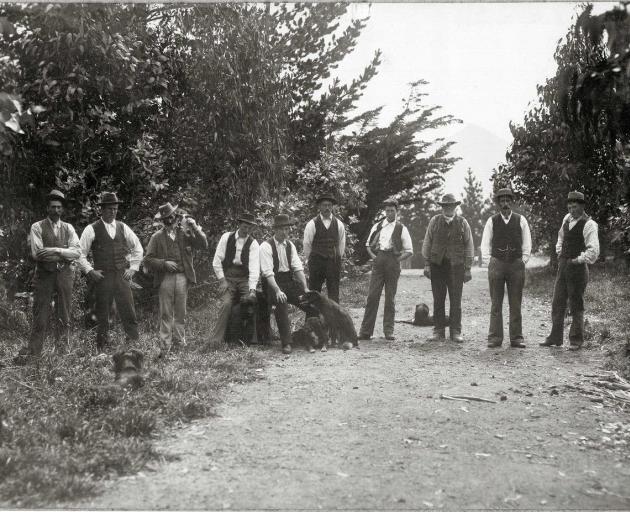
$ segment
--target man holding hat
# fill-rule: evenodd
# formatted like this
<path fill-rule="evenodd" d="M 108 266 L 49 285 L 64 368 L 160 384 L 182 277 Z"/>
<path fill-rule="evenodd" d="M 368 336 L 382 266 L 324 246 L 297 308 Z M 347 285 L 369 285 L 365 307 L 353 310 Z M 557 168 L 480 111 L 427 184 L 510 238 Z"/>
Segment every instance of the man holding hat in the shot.
<path fill-rule="evenodd" d="M 294 223 L 287 214 L 276 215 L 272 227 L 274 235 L 260 244 L 260 262 L 263 285 L 270 304 L 275 304 L 275 316 L 279 331 L 283 353 L 291 353 L 291 328 L 289 320 L 287 303 L 305 309 L 300 305 L 299 296 L 308 291 L 302 264 L 294 244 L 287 238 L 290 228 Z M 310 314 L 317 315 L 316 311 Z"/>
<path fill-rule="evenodd" d="M 501 346 L 503 339 L 503 325 L 502 308 L 505 289 L 507 287 L 509 307 L 509 327 L 510 345 L 514 348 L 525 348 L 522 326 L 522 316 L 521 312 L 522 296 L 525 280 L 525 266 L 531 254 L 531 237 L 529 225 L 524 216 L 512 212 L 514 194 L 510 188 L 502 188 L 494 195 L 499 212 L 488 219 L 484 228 L 481 245 L 482 257 L 483 262 L 488 264 L 488 275 L 491 304 L 490 322 L 487 347 L 494 348 Z"/>
<path fill-rule="evenodd" d="M 188 283 L 196 284 L 196 278 L 193 262 L 193 249 L 204 249 L 208 247 L 206 236 L 194 219 L 190 217 L 186 217 L 187 231 L 183 230 L 178 221 L 179 214 L 177 206 L 172 206 L 170 202 L 160 206 L 155 218 L 162 222 L 163 228 L 154 233 L 149 242 L 144 262 L 148 269 L 154 271 L 154 286 L 159 287 L 160 331 L 160 356 L 185 344 L 185 324 Z"/>
<path fill-rule="evenodd" d="M 254 215 L 250 213 L 244 213 L 238 218 L 239 226 L 235 232 L 227 232 L 222 235 L 215 251 L 213 262 L 213 268 L 216 276 L 220 282 L 221 303 L 219 307 L 218 317 L 214 328 L 210 336 L 209 347 L 216 348 L 224 342 L 225 333 L 229 320 L 232 306 L 240 300 L 244 300 L 252 302 L 256 302 L 256 289 L 260 275 L 259 244 L 252 235 L 252 231 L 257 225 Z M 246 325 L 246 332 L 242 335 L 247 339 L 243 340 L 248 342 L 252 339 L 254 332 L 253 318 L 248 317 L 250 308 L 241 307 L 241 312 Z"/>
<path fill-rule="evenodd" d="M 385 289 L 385 300 L 383 322 L 383 332 L 386 340 L 394 340 L 395 299 L 400 271 L 400 262 L 412 256 L 413 250 L 411 238 L 407 228 L 397 220 L 398 203 L 394 199 L 384 202 L 385 218 L 373 226 L 368 236 L 366 247 L 368 253 L 373 263 L 365 312 L 359 333 L 359 339 L 370 339 L 374 329 L 380 298 L 384 287 Z"/>
<path fill-rule="evenodd" d="M 450 340 L 460 343 L 464 341 L 461 332 L 461 303 L 463 284 L 471 279 L 471 269 L 474 258 L 474 245 L 470 227 L 466 219 L 456 214 L 456 208 L 461 202 L 456 200 L 453 194 L 445 194 L 439 204 L 442 208 L 442 213 L 435 216 L 431 219 L 427 228 L 422 249 L 422 254 L 425 261 L 424 275 L 431 279 L 431 283 L 434 302 L 434 334 L 430 341 L 440 341 L 445 339 L 445 299 L 448 291 L 450 307 L 449 322 Z"/>
<path fill-rule="evenodd" d="M 345 251 L 346 238 L 345 227 L 342 221 L 333 215 L 333 207 L 337 200 L 331 194 L 323 194 L 316 200 L 320 213 L 306 224 L 303 239 L 303 253 L 309 269 L 309 286 L 311 290 L 321 292 L 324 281 L 326 285 L 328 298 L 339 303 L 339 285 L 341 274 L 341 261 Z"/>
<path fill-rule="evenodd" d="M 23 363 L 28 357 L 39 357 L 42 351 L 49 321 L 53 296 L 55 304 L 53 320 L 55 338 L 57 349 L 62 338 L 68 345 L 73 278 L 73 261 L 79 258 L 81 252 L 77 235 L 72 225 L 60 220 L 64 211 L 65 197 L 63 193 L 53 189 L 48 195 L 47 218 L 33 224 L 30 231 L 30 242 L 31 254 L 36 263 L 34 283 L 33 324 L 28 346 L 21 348 L 14 362 Z"/>
<path fill-rule="evenodd" d="M 116 303 L 117 310 L 124 328 L 127 340 L 138 340 L 138 326 L 130 283 L 138 270 L 143 256 L 143 248 L 136 234 L 124 223 L 116 220 L 119 205 L 123 202 L 118 200 L 116 193 L 104 192 L 98 204 L 101 208 L 101 218 L 84 229 L 80 239 L 80 243 L 82 254 L 79 260 L 79 266 L 92 282 L 95 288 L 97 327 L 97 349 L 102 352 L 109 342 L 109 318 L 112 301 Z M 93 266 L 88 262 L 87 256 L 92 251 Z"/>
<path fill-rule="evenodd" d="M 569 333 L 570 350 L 578 350 L 583 343 L 584 335 L 584 300 L 583 296 L 587 285 L 589 276 L 588 265 L 596 262 L 600 251 L 598 235 L 598 224 L 585 213 L 585 199 L 583 193 L 577 191 L 573 191 L 568 194 L 567 200 L 569 213 L 565 216 L 558 234 L 556 249 L 558 256 L 558 269 L 554 289 L 552 305 L 552 329 L 550 334 L 540 346 L 561 346 L 563 341 L 564 320 L 566 307 L 568 300 L 572 321 Z"/>

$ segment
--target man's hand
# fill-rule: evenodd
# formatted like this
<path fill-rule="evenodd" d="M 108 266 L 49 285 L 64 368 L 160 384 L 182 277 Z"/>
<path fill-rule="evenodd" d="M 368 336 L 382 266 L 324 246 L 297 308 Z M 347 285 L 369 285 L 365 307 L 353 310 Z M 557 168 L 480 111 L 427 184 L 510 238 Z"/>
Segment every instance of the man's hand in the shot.
<path fill-rule="evenodd" d="M 430 267 L 425 265 L 423 273 L 425 277 L 429 278 L 430 280 L 431 276 L 431 272 Z"/>
<path fill-rule="evenodd" d="M 225 293 L 228 289 L 228 283 L 226 279 L 224 278 L 223 277 L 220 281 L 219 286 L 219 292 L 221 295 Z"/>
<path fill-rule="evenodd" d="M 177 265 L 175 262 L 171 261 L 165 261 L 165 267 L 167 272 L 171 272 L 172 273 L 177 272 Z"/>
<path fill-rule="evenodd" d="M 578 260 L 577 256 L 576 258 L 571 259 L 570 258 L 569 263 L 575 264 L 578 265 L 576 264 L 580 264 L 582 263 Z"/>
<path fill-rule="evenodd" d="M 129 281 L 131 281 L 136 272 L 136 270 L 129 268 L 125 270 L 123 274 L 123 278 Z"/>
<path fill-rule="evenodd" d="M 88 277 L 90 277 L 93 281 L 97 282 L 101 281 L 104 277 L 102 271 L 93 269 L 88 273 Z"/>
<path fill-rule="evenodd" d="M 283 304 L 287 302 L 287 297 L 285 293 L 279 288 L 278 288 L 275 293 L 276 293 L 276 299 L 277 303 L 282 304 Z"/>
<path fill-rule="evenodd" d="M 247 299 L 252 302 L 255 302 L 257 298 L 256 295 L 256 289 L 250 289 Z"/>
<path fill-rule="evenodd" d="M 465 269 L 463 281 L 465 283 L 469 282 L 472 278 L 471 271 L 471 269 Z"/>

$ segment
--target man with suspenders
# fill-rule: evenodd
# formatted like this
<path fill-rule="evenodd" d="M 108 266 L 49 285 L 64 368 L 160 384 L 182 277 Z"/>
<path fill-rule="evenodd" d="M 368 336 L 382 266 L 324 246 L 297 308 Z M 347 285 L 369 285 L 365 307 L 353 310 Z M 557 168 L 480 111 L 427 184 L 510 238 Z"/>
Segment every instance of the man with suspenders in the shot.
<path fill-rule="evenodd" d="M 400 273 L 400 262 L 412 256 L 413 252 L 412 243 L 408 229 L 396 219 L 398 206 L 397 202 L 392 200 L 384 203 L 386 218 L 374 225 L 371 230 L 367 240 L 366 247 L 373 263 L 366 308 L 359 333 L 359 340 L 369 340 L 373 332 L 382 291 L 385 287 L 385 301 L 383 321 L 383 332 L 386 340 L 394 340 L 395 297 Z"/>
<path fill-rule="evenodd" d="M 291 328 L 288 313 L 288 303 L 301 308 L 298 297 L 308 290 L 302 264 L 294 244 L 287 238 L 290 228 L 294 223 L 287 214 L 276 215 L 272 228 L 275 235 L 260 244 L 260 263 L 263 280 L 263 288 L 266 292 L 270 304 L 275 304 L 275 316 L 282 344 L 282 349 L 285 354 L 291 353 Z"/>

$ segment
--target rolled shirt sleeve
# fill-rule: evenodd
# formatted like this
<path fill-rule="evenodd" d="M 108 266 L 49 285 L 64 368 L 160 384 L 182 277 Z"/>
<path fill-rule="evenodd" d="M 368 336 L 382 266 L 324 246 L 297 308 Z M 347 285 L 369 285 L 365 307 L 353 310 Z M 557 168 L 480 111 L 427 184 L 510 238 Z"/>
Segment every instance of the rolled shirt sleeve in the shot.
<path fill-rule="evenodd" d="M 91 247 L 95 237 L 95 233 L 91 224 L 84 229 L 80 238 L 79 243 L 81 251 L 81 254 L 77 262 L 80 269 L 84 274 L 87 274 L 94 269 L 88 260 L 87 257 L 91 249 Z"/>
<path fill-rule="evenodd" d="M 40 223 L 37 222 L 32 224 L 29 237 L 30 241 L 31 255 L 34 260 L 38 260 L 37 256 L 37 252 L 43 248 L 42 232 Z"/>
<path fill-rule="evenodd" d="M 141 244 L 139 239 L 136 234 L 132 231 L 130 227 L 123 223 L 123 230 L 128 250 L 129 250 L 129 262 L 131 270 L 138 271 L 143 258 L 144 251 Z"/>
<path fill-rule="evenodd" d="M 563 229 L 565 222 L 569 222 L 570 216 L 570 214 L 567 214 L 564 218 L 561 224 L 561 226 L 558 233 L 558 237 L 556 245 L 556 253 L 558 256 L 561 254 L 563 242 L 564 240 L 564 229 Z"/>
<path fill-rule="evenodd" d="M 305 260 L 308 260 L 312 249 L 312 244 L 315 232 L 315 224 L 312 218 L 306 225 L 305 228 L 303 238 L 303 256 Z"/>
<path fill-rule="evenodd" d="M 599 256 L 600 249 L 598 235 L 598 225 L 593 219 L 588 219 L 584 227 L 583 233 L 586 249 L 577 258 L 578 262 L 582 263 L 593 264 L 596 262 Z"/>
<path fill-rule="evenodd" d="M 366 240 L 365 246 L 368 247 L 370 246 L 370 242 L 371 238 L 377 227 L 380 222 L 378 222 L 374 224 L 371 229 Z"/>
<path fill-rule="evenodd" d="M 225 256 L 226 247 L 228 238 L 230 234 L 228 231 L 221 236 L 215 251 L 212 264 L 216 277 L 220 280 L 224 278 L 223 263 Z"/>
<path fill-rule="evenodd" d="M 493 227 L 492 216 L 487 221 L 484 227 L 481 244 L 482 262 L 483 265 L 487 265 L 490 259 L 491 255 L 491 248 L 493 236 Z"/>
<path fill-rule="evenodd" d="M 274 276 L 273 265 L 272 247 L 271 247 L 269 242 L 266 241 L 262 243 L 261 242 L 259 251 L 260 259 L 260 269 L 262 277 L 266 279 L 269 277 Z"/>
<path fill-rule="evenodd" d="M 250 290 L 256 289 L 259 279 L 260 275 L 260 246 L 256 240 L 252 240 L 249 251 L 249 277 L 248 282 Z"/>
<path fill-rule="evenodd" d="M 339 238 L 339 242 L 338 247 L 340 257 L 343 258 L 344 254 L 345 254 L 346 240 L 345 226 L 343 222 L 337 218 Z"/>
<path fill-rule="evenodd" d="M 531 255 L 531 250 L 532 244 L 531 237 L 531 233 L 528 222 L 522 214 L 520 217 L 520 221 L 522 236 L 522 256 L 523 262 L 527 263 Z"/>
<path fill-rule="evenodd" d="M 402 247 L 402 253 L 409 253 L 413 254 L 413 246 L 409 231 L 406 226 L 403 226 L 401 235 Z"/>

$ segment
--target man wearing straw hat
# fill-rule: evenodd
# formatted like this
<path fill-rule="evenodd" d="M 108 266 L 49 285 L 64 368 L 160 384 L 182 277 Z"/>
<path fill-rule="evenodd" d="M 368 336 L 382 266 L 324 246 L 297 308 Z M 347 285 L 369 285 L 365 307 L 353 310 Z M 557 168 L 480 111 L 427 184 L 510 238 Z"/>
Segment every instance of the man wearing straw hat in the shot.
<path fill-rule="evenodd" d="M 273 236 L 260 244 L 260 262 L 264 288 L 267 294 L 269 303 L 275 304 L 275 316 L 280 336 L 283 352 L 287 354 L 291 353 L 291 329 L 287 304 L 291 304 L 303 309 L 298 297 L 308 290 L 307 284 L 302 265 L 295 246 L 288 238 L 290 227 L 296 223 L 286 214 L 280 214 L 275 216 L 272 228 Z M 308 312 L 313 315 L 317 315 L 317 311 L 313 312 L 307 307 Z"/>
<path fill-rule="evenodd" d="M 308 262 L 309 276 L 309 286 L 311 290 L 321 292 L 323 284 L 326 284 L 328 298 L 339 303 L 339 286 L 341 274 L 342 258 L 344 254 L 346 241 L 345 227 L 342 221 L 333 214 L 333 208 L 337 201 L 331 194 L 323 194 L 316 200 L 320 213 L 306 224 L 303 239 L 303 251 L 304 259 Z"/>
<path fill-rule="evenodd" d="M 373 263 L 368 295 L 363 319 L 359 333 L 359 339 L 369 340 L 374 329 L 381 293 L 385 288 L 385 299 L 383 321 L 383 334 L 387 340 L 394 340 L 395 297 L 401 269 L 400 262 L 412 256 L 413 250 L 411 238 L 407 228 L 397 220 L 398 202 L 394 200 L 384 201 L 385 218 L 374 225 L 368 236 L 366 247 Z"/>
<path fill-rule="evenodd" d="M 256 289 L 260 273 L 259 250 L 259 244 L 252 235 L 252 231 L 257 225 L 255 217 L 252 213 L 243 213 L 237 219 L 239 226 L 237 230 L 232 232 L 227 232 L 222 235 L 216 248 L 213 260 L 213 268 L 216 276 L 220 282 L 219 291 L 221 295 L 218 316 L 215 326 L 211 333 L 208 348 L 218 348 L 224 341 L 226 329 L 229 321 L 232 306 L 240 301 L 256 302 Z M 250 343 L 254 333 L 254 320 L 250 315 L 250 308 L 241 307 L 241 312 L 245 326 L 245 331 L 242 335 L 244 343 Z"/>
<path fill-rule="evenodd" d="M 510 188 L 502 188 L 494 195 L 499 212 L 488 219 L 484 228 L 481 245 L 482 257 L 483 262 L 488 264 L 488 275 L 491 304 L 490 323 L 488 337 L 488 347 L 493 348 L 501 346 L 503 339 L 503 323 L 502 308 L 505 289 L 507 288 L 509 307 L 509 328 L 510 346 L 514 348 L 525 348 L 522 326 L 522 316 L 521 312 L 522 296 L 525 280 L 525 266 L 531 254 L 531 238 L 529 225 L 524 216 L 512 212 L 514 194 Z"/>
<path fill-rule="evenodd" d="M 435 215 L 429 222 L 423 243 L 422 254 L 425 261 L 424 275 L 431 280 L 432 291 L 434 302 L 434 331 L 431 341 L 443 341 L 445 337 L 446 320 L 445 315 L 445 299 L 448 292 L 450 306 L 449 317 L 449 332 L 451 340 L 458 343 L 464 342 L 461 333 L 461 303 L 463 284 L 471 279 L 471 269 L 474 258 L 474 246 L 470 227 L 466 219 L 456 214 L 456 209 L 460 202 L 456 200 L 453 194 L 445 194 L 439 204 L 442 208 L 442 214 Z"/>
<path fill-rule="evenodd" d="M 541 346 L 561 346 L 563 342 L 564 320 L 566 308 L 568 302 L 572 319 L 569 335 L 570 350 L 579 350 L 583 344 L 584 336 L 584 293 L 588 282 L 589 274 L 588 265 L 596 262 L 599 254 L 598 224 L 585 213 L 585 200 L 583 192 L 573 191 L 568 193 L 567 204 L 569 213 L 565 216 L 558 234 L 556 249 L 558 256 L 558 270 L 554 288 L 552 306 L 552 331 Z"/>
<path fill-rule="evenodd" d="M 154 286 L 159 287 L 160 331 L 160 357 L 185 345 L 185 324 L 188 283 L 196 284 L 196 276 L 193 264 L 193 249 L 206 249 L 208 245 L 206 235 L 193 218 L 189 217 L 185 219 L 187 231 L 183 230 L 178 220 L 181 215 L 177 207 L 168 202 L 160 207 L 155 217 L 164 225 L 150 239 L 144 261 L 147 268 L 154 272 Z"/>
<path fill-rule="evenodd" d="M 101 209 L 101 218 L 84 229 L 80 239 L 80 243 L 82 254 L 79 260 L 79 266 L 92 282 L 95 288 L 97 327 L 97 348 L 101 353 L 109 343 L 109 320 L 111 304 L 114 300 L 128 341 L 139 339 L 138 326 L 130 283 L 138 270 L 143 256 L 143 248 L 137 236 L 125 223 L 116 220 L 119 205 L 122 203 L 114 192 L 103 192 L 98 203 Z M 93 265 L 88 262 L 87 256 L 92 251 Z"/>
<path fill-rule="evenodd" d="M 30 357 L 40 357 L 42 350 L 50 318 L 51 302 L 54 296 L 55 307 L 53 313 L 53 320 L 56 348 L 61 349 L 60 341 L 68 342 L 73 281 L 73 261 L 79 258 L 81 252 L 77 235 L 72 225 L 60 220 L 64 211 L 65 197 L 63 193 L 53 189 L 48 195 L 47 217 L 43 220 L 36 222 L 31 226 L 30 237 L 31 254 L 36 263 L 34 282 L 33 324 L 28 346 L 21 348 L 14 361 L 19 364 L 24 363 Z"/>

